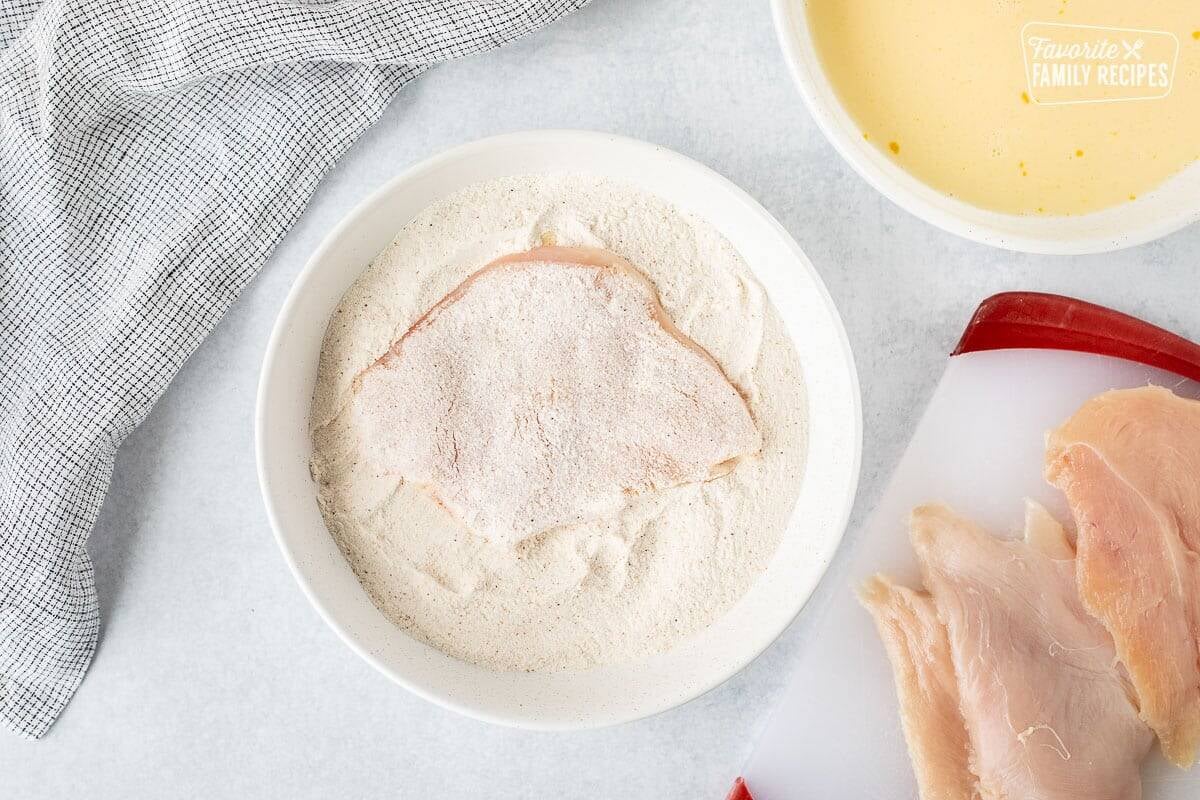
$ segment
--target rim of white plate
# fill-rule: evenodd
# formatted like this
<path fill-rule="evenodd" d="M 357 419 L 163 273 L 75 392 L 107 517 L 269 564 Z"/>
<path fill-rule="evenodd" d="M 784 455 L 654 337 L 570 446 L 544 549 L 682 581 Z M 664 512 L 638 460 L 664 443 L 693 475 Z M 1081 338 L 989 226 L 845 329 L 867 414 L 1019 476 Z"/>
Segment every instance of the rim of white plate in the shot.
<path fill-rule="evenodd" d="M 747 194 L 714 171 L 670 150 L 624 137 L 586 131 L 548 130 L 506 134 L 459 145 L 412 166 L 367 196 L 330 231 L 294 281 L 273 328 L 264 357 L 256 404 L 255 445 L 260 485 L 273 533 L 291 572 L 312 605 L 349 648 L 385 675 L 424 699 L 481 720 L 517 727 L 549 730 L 580 729 L 630 721 L 670 709 L 707 692 L 741 670 L 778 637 L 810 597 L 842 539 L 857 488 L 861 451 L 862 422 L 857 372 L 840 316 L 813 266 L 779 223 Z M 798 503 L 779 549 L 768 568 L 738 603 L 710 626 L 665 653 L 639 663 L 563 673 L 497 673 L 447 656 L 392 625 L 371 603 L 323 524 L 309 473 L 307 420 L 319 353 L 329 316 L 350 284 L 413 215 L 433 201 L 469 184 L 505 175 L 567 171 L 591 173 L 631 182 L 707 219 L 738 247 L 779 311 L 801 355 L 809 415 L 809 450 Z M 721 220 L 702 213 L 719 209 Z"/>
<path fill-rule="evenodd" d="M 915 178 L 867 142 L 839 100 L 824 71 L 812 41 L 803 0 L 771 0 L 776 34 L 792 77 L 816 125 L 843 159 L 869 184 L 895 204 L 934 226 L 961 237 L 1003 249 L 1040 254 L 1073 255 L 1109 252 L 1157 240 L 1200 220 L 1200 162 L 1194 163 L 1134 202 L 1083 215 L 1042 217 L 1007 214 L 982 209 L 946 195 Z"/>

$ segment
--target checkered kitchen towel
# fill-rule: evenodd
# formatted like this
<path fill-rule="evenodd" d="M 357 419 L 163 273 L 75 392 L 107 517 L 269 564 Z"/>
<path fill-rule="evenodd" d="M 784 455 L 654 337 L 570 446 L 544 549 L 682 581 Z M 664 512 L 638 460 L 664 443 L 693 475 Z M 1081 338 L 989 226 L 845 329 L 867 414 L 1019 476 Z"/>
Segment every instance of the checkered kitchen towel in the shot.
<path fill-rule="evenodd" d="M 267 257 L 304 206 L 324 172 L 381 113 L 397 90 L 431 64 L 499 46 L 582 5 L 588 0 L 347 0 L 328 3 L 272 0 L 0 0 L 0 720 L 19 734 L 37 738 L 47 730 L 79 684 L 98 639 L 98 610 L 91 565 L 83 546 L 107 489 L 116 449 Z"/>

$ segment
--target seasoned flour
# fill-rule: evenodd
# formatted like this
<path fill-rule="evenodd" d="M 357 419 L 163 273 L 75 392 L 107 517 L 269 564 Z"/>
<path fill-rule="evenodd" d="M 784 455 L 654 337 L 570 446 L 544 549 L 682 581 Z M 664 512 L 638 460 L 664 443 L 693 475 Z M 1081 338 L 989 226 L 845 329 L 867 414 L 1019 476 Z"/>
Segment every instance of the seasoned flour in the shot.
<path fill-rule="evenodd" d="M 641 659 L 664 650 L 710 623 L 744 593 L 774 553 L 798 494 L 805 453 L 804 389 L 795 353 L 776 314 L 733 247 L 710 226 L 633 187 L 579 174 L 506 178 L 472 186 L 429 207 L 408 224 L 347 292 L 330 322 L 322 352 L 310 419 L 314 446 L 312 468 L 325 521 L 373 601 L 396 625 L 453 656 L 500 670 L 564 670 Z M 762 450 L 720 478 L 640 495 L 587 523 L 559 528 L 514 543 L 502 537 L 483 538 L 448 513 L 426 488 L 373 472 L 349 409 L 353 382 L 433 305 L 491 259 L 546 243 L 606 248 L 629 260 L 654 283 L 665 311 L 684 333 L 707 350 L 746 398 L 763 440 Z"/>

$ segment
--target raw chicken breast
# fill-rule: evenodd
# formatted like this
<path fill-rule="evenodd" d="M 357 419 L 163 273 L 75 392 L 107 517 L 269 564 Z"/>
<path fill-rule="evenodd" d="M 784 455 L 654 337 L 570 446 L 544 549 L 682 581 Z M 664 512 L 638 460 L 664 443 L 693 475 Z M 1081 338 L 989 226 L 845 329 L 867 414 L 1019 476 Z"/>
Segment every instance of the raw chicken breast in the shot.
<path fill-rule="evenodd" d="M 1193 763 L 1200 740 L 1200 473 L 1200 403 L 1180 398 L 1164 388 L 1150 387 L 1108 392 L 1088 401 L 1070 420 L 1047 436 L 1046 478 L 1066 494 L 1077 524 L 1078 580 L 1084 604 L 1109 630 L 1135 688 L 1143 718 L 1159 736 L 1165 756 L 1183 768 Z"/>
<path fill-rule="evenodd" d="M 1140 720 L 1108 633 L 1083 608 L 1076 589 L 1072 548 L 1061 526 L 1040 505 L 1027 505 L 1025 541 L 1007 541 L 995 538 L 942 505 L 921 506 L 911 513 L 910 532 L 930 595 L 918 594 L 877 577 L 868 582 L 860 594 L 875 618 L 891 659 L 901 701 L 901 713 L 922 800 L 1134 800 L 1141 797 L 1139 766 L 1151 744 L 1152 733 Z"/>
<path fill-rule="evenodd" d="M 1061 527 L 1036 505 L 1027 511 L 1027 541 L 1006 541 L 994 537 L 944 506 L 930 505 L 913 510 L 910 534 L 939 615 L 947 628 L 962 710 L 974 754 L 973 764 L 982 797 L 1023 800 L 1135 800 L 1141 796 L 1139 766 L 1152 742 L 1151 732 L 1139 719 L 1127 681 L 1116 662 L 1112 641 L 1102 626 L 1083 608 L 1075 584 L 1074 561 L 1060 557 L 1071 552 Z"/>
<path fill-rule="evenodd" d="M 584 522 L 618 509 L 639 493 L 711 479 L 729 472 L 739 459 L 761 449 L 761 438 L 745 401 L 709 354 L 678 330 L 667 316 L 651 283 L 627 262 L 608 251 L 583 248 L 543 247 L 499 259 L 475 273 L 423 316 L 357 379 L 352 404 L 353 424 L 378 471 L 424 485 L 469 528 L 493 542 L 512 545 L 547 529 Z"/>
<path fill-rule="evenodd" d="M 875 576 L 866 582 L 859 593 L 860 599 L 873 616 L 891 662 L 900 703 L 900 716 L 922 800 L 963 800 L 977 796 L 975 775 L 969 770 L 970 748 L 967 732 L 959 707 L 958 689 L 945 627 L 939 622 L 931 596 L 896 584 L 884 576 Z"/>

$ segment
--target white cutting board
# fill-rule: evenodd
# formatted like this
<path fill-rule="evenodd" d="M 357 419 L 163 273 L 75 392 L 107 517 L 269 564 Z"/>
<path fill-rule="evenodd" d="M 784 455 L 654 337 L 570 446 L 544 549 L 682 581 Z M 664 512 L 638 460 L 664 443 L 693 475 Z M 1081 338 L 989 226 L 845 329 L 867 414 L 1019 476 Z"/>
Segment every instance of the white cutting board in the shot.
<path fill-rule="evenodd" d="M 855 538 L 848 569 L 827 577 L 843 584 L 823 609 L 812 609 L 818 618 L 802 650 L 798 668 L 743 774 L 754 800 L 901 800 L 918 797 L 897 712 L 897 700 L 887 657 L 868 613 L 859 606 L 852 587 L 874 572 L 884 571 L 917 587 L 921 584 L 903 520 L 914 505 L 941 500 L 999 534 L 1014 535 L 1022 529 L 1024 497 L 1037 499 L 1070 526 L 1070 518 L 1061 495 L 1042 479 L 1044 433 L 1067 419 L 1087 399 L 1108 389 L 1157 383 L 1190 397 L 1200 397 L 1200 384 L 1123 359 L 1073 352 L 1021 349 L 969 353 L 953 357 L 891 481 L 862 535 Z M 1143 771 L 1145 800 L 1197 800 L 1200 796 L 1200 766 L 1186 773 L 1164 762 L 1156 745 Z"/>

